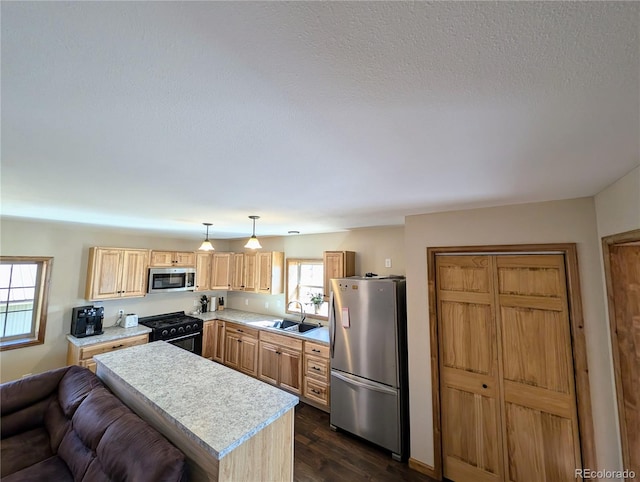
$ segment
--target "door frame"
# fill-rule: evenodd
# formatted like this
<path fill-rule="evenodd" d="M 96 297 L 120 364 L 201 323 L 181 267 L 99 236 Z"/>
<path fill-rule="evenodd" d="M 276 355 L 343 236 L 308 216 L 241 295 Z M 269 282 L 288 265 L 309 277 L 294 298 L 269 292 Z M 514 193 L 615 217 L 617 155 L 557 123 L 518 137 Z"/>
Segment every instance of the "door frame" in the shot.
<path fill-rule="evenodd" d="M 434 455 L 434 468 L 432 476 L 441 481 L 443 477 L 443 466 L 440 389 L 438 334 L 436 288 L 435 258 L 437 254 L 449 254 L 458 253 L 463 255 L 472 253 L 487 254 L 514 254 L 518 253 L 537 254 L 545 254 L 549 252 L 555 252 L 563 254 L 565 262 L 569 316 L 578 418 L 578 426 L 583 467 L 597 467 L 587 358 L 577 254 L 577 247 L 575 243 L 556 244 L 489 245 L 477 246 L 427 247 L 427 271 L 429 311 L 430 348 L 433 419 Z"/>
<path fill-rule="evenodd" d="M 620 360 L 616 327 L 615 303 L 614 301 L 610 257 L 612 246 L 640 242 L 640 229 L 630 231 L 608 236 L 602 238 L 602 248 L 608 312 L 615 382 L 615 386 L 618 411 L 618 419 L 620 431 L 620 438 L 622 451 L 623 467 L 628 467 L 630 457 L 626 431 L 624 398 L 622 390 L 622 386 Z"/>

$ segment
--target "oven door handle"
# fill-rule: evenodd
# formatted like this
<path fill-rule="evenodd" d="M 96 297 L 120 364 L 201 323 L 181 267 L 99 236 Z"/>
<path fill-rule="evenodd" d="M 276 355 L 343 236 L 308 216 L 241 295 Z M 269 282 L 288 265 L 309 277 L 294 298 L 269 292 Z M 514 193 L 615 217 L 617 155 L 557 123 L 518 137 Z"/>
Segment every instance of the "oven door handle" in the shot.
<path fill-rule="evenodd" d="M 163 341 L 170 342 L 181 340 L 183 339 L 195 337 L 201 334 L 201 332 L 195 332 L 190 334 L 175 338 L 165 340 Z"/>

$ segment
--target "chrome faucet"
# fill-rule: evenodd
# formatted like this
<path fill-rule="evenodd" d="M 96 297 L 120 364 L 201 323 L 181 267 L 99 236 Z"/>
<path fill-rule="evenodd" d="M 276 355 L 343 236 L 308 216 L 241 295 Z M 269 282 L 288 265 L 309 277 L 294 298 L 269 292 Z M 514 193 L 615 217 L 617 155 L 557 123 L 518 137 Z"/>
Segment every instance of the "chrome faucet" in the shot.
<path fill-rule="evenodd" d="M 300 309 L 301 318 L 300 323 L 303 323 L 306 317 L 303 306 L 301 302 L 297 300 L 291 300 L 287 305 L 286 309 L 288 310 L 290 305 L 294 303 L 296 303 L 299 305 Z"/>

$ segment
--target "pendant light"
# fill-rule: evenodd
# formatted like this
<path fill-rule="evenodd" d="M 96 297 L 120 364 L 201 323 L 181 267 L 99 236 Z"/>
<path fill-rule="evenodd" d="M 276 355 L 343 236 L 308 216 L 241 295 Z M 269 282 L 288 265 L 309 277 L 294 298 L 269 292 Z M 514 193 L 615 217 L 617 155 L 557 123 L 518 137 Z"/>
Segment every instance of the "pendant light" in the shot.
<path fill-rule="evenodd" d="M 252 215 L 247 217 L 253 220 L 253 233 L 244 247 L 247 248 L 254 249 L 258 249 L 262 248 L 255 234 L 255 221 L 260 218 L 260 216 Z"/>
<path fill-rule="evenodd" d="M 206 237 L 204 241 L 202 243 L 199 249 L 199 250 L 204 251 L 213 251 L 214 247 L 213 246 L 209 240 L 208 236 L 209 226 L 213 225 L 211 223 L 201 223 L 206 226 Z"/>

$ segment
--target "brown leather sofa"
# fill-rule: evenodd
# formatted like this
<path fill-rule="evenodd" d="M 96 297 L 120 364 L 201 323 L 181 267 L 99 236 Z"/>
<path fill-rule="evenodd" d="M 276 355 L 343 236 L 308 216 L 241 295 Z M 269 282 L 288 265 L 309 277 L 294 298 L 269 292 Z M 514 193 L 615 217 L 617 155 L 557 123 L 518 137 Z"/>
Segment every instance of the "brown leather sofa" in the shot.
<path fill-rule="evenodd" d="M 90 370 L 76 366 L 69 366 L 0 385 L 1 435 L 0 450 L 1 454 L 0 469 L 3 482 L 30 481 L 79 481 L 90 482 L 113 481 L 157 482 L 162 481 L 186 481 L 185 456 L 153 428 L 141 419 L 112 394 Z"/>

